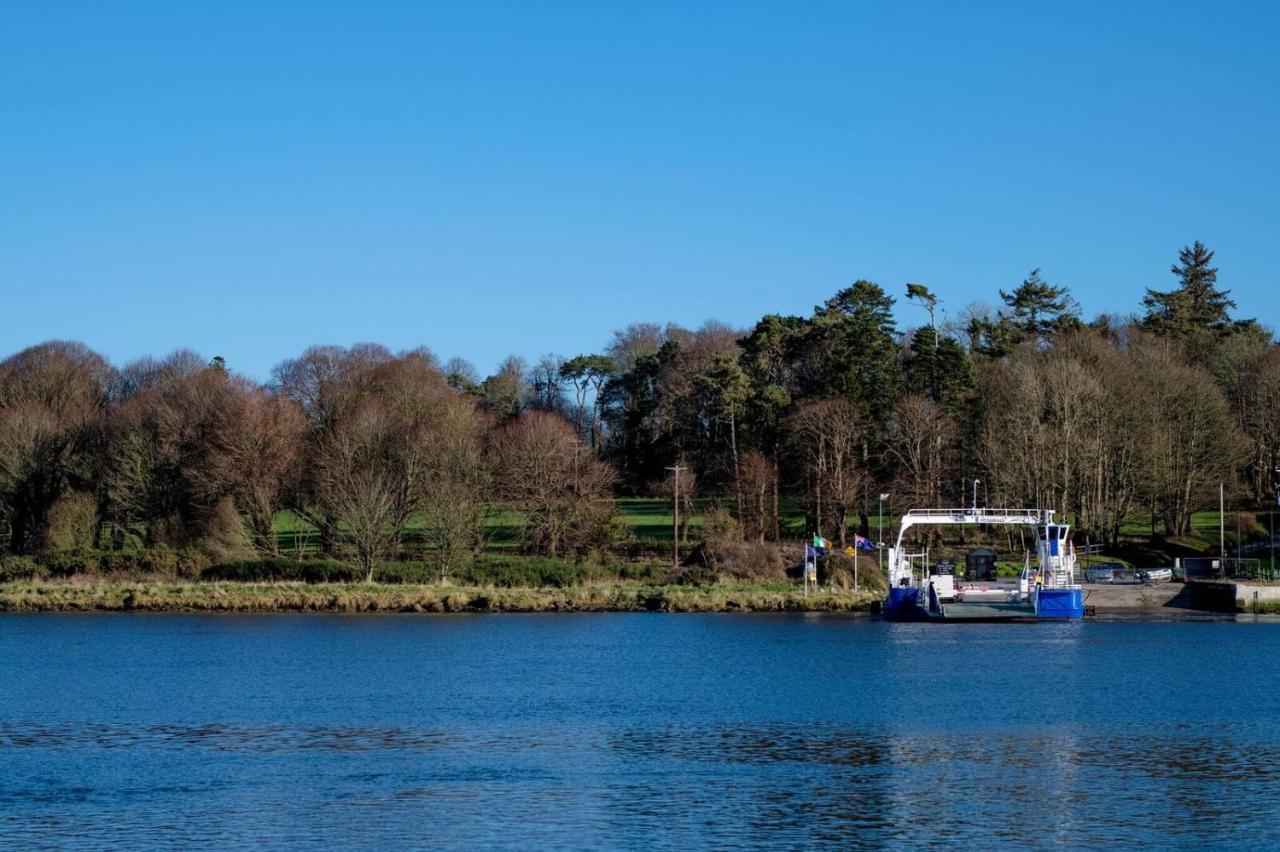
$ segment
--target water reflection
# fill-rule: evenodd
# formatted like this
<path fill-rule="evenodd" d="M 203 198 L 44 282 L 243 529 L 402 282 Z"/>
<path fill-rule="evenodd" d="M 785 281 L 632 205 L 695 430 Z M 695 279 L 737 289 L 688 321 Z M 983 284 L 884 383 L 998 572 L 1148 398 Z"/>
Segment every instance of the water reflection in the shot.
<path fill-rule="evenodd" d="M 449 844 L 511 836 L 552 843 L 569 835 L 587 844 L 630 845 L 627 840 L 664 838 L 673 845 L 803 844 L 822 842 L 869 847 L 905 843 L 1098 845 L 1112 843 L 1276 842 L 1275 803 L 1280 800 L 1280 748 L 1271 743 L 1242 744 L 1197 731 L 1180 730 L 1176 736 L 1107 734 L 1027 728 L 994 735 L 889 732 L 880 728 L 734 724 L 627 728 L 591 736 L 491 735 L 406 729 L 212 725 L 78 726 L 0 725 L 0 758 L 9 767 L 22 752 L 124 750 L 131 758 L 155 750 L 250 760 L 212 773 L 191 770 L 188 784 L 48 782 L 19 788 L 0 781 L 0 811 L 23 829 L 15 838 L 101 839 L 102 832 L 133 828 L 169 842 L 194 841 L 193 824 L 233 837 L 284 840 L 302 823 L 313 837 L 349 838 L 356 823 L 383 839 L 430 824 L 434 841 Z M 313 769 L 316 787 L 306 797 L 273 788 L 263 760 L 274 755 L 306 760 L 291 770 Z M 190 823 L 155 824 L 157 806 L 172 817 L 194 808 Z M 321 752 L 343 757 L 338 764 L 304 757 Z M 58 817 L 70 807 L 79 814 L 73 825 Z"/>
<path fill-rule="evenodd" d="M 1280 747 L 1273 743 L 1242 744 L 1203 732 L 1092 734 L 1075 730 L 1025 728 L 986 735 L 947 733 L 905 734 L 873 729 L 803 730 L 787 726 L 633 730 L 611 736 L 608 747 L 640 762 L 724 766 L 721 812 L 735 815 L 740 839 L 759 840 L 795 833 L 811 839 L 862 843 L 895 840 L 982 843 L 994 838 L 1021 845 L 1049 843 L 1075 845 L 1139 839 L 1221 840 L 1237 833 L 1276 838 L 1270 823 L 1280 800 Z M 679 805 L 685 790 L 651 788 L 615 804 L 638 818 Z M 750 777 L 774 779 L 780 787 L 741 780 Z M 753 767 L 752 776 L 731 772 L 735 766 Z"/>

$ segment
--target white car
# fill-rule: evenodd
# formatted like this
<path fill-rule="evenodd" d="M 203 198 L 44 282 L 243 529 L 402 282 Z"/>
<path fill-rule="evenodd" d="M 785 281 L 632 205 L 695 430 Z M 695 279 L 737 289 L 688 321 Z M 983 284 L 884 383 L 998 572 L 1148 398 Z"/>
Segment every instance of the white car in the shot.
<path fill-rule="evenodd" d="M 1115 581 L 1117 572 L 1122 570 L 1123 566 L 1117 563 L 1103 563 L 1087 568 L 1084 573 L 1085 582 L 1089 583 L 1104 584 L 1109 584 Z"/>

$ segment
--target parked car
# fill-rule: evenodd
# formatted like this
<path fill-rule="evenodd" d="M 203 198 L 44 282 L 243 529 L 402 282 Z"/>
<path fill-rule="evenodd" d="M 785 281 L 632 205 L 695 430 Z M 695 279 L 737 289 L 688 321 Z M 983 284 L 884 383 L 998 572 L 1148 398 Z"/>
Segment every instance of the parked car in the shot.
<path fill-rule="evenodd" d="M 1084 573 L 1084 578 L 1086 583 L 1109 584 L 1115 581 L 1117 573 L 1123 571 L 1123 566 L 1118 563 L 1098 563 L 1087 568 Z"/>
<path fill-rule="evenodd" d="M 1167 583 L 1172 581 L 1173 577 L 1173 572 L 1171 568 L 1167 568 L 1148 569 L 1137 572 L 1139 579 L 1144 583 Z"/>

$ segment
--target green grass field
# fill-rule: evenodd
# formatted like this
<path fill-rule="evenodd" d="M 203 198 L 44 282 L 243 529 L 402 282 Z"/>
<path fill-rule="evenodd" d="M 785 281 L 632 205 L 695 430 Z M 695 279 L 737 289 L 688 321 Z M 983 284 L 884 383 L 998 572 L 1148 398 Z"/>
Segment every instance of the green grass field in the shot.
<path fill-rule="evenodd" d="M 1122 529 L 1122 535 L 1129 540 L 1121 550 L 1097 557 L 1103 561 L 1143 566 L 1169 563 L 1174 557 L 1216 553 L 1219 543 L 1219 513 L 1207 511 L 1193 515 L 1194 535 L 1154 544 L 1149 543 L 1150 517 L 1143 513 L 1133 513 Z M 640 546 L 667 547 L 672 540 L 672 507 L 669 499 L 649 497 L 630 497 L 616 500 L 618 521 L 624 526 L 629 540 Z M 319 534 L 306 520 L 287 510 L 276 517 L 276 526 L 282 552 L 308 554 L 318 550 Z M 488 550 L 496 552 L 511 551 L 519 546 L 522 520 L 519 512 L 499 509 L 487 519 Z M 703 514 L 717 506 L 732 507 L 731 501 L 714 498 L 701 498 L 694 501 L 695 513 L 687 522 L 687 540 L 691 543 L 700 540 Z M 804 513 L 798 500 L 786 499 L 782 502 L 784 537 L 798 539 L 804 535 Z M 1241 518 L 1241 540 L 1250 538 L 1246 513 L 1227 512 L 1225 530 L 1228 550 L 1237 543 L 1237 517 Z M 899 516 L 886 512 L 883 520 L 872 513 L 870 520 L 872 530 L 877 531 L 882 520 L 885 537 L 891 541 L 896 532 Z M 415 517 L 408 525 L 405 538 L 406 546 L 424 542 L 423 520 Z M 1257 523 L 1264 531 L 1272 525 L 1269 511 L 1264 509 L 1253 513 Z M 1002 554 L 1011 564 L 1017 561 L 1012 554 Z M 851 526 L 857 526 L 857 517 L 848 519 Z M 1275 521 L 1280 532 L 1279 515 Z"/>
<path fill-rule="evenodd" d="M 641 544 L 670 544 L 673 536 L 673 518 L 671 501 L 663 498 L 637 497 L 616 499 L 617 517 L 635 541 Z M 318 540 L 318 530 L 304 518 L 287 509 L 276 516 L 275 526 L 281 549 L 287 552 L 300 548 L 305 552 L 313 550 Z M 522 519 L 519 513 L 511 510 L 498 510 L 485 520 L 489 549 L 501 550 L 516 547 L 519 542 Z M 717 506 L 732 507 L 732 501 L 715 498 L 699 498 L 694 501 L 695 513 L 691 518 L 682 518 L 682 523 L 687 525 L 686 535 L 689 542 L 700 540 L 703 514 Z M 782 502 L 782 524 L 784 537 L 803 537 L 806 519 L 799 501 L 785 498 Z M 406 528 L 406 539 L 410 541 L 423 534 L 424 523 L 421 517 L 411 518 Z M 886 512 L 883 523 L 886 534 L 897 519 Z M 874 530 L 881 519 L 874 514 L 869 519 Z M 850 518 L 851 525 L 856 525 L 858 518 Z"/>

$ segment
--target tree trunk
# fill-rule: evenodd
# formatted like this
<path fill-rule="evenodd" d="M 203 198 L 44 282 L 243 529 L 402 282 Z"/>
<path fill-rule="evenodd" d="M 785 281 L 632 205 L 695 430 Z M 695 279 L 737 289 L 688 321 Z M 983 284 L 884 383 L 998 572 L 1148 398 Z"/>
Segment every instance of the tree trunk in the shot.
<path fill-rule="evenodd" d="M 736 434 L 736 418 L 731 411 L 730 416 L 730 430 L 734 477 L 735 499 L 735 512 L 740 524 L 742 519 L 743 505 L 743 497 L 741 487 L 741 481 L 739 461 L 739 455 Z"/>
<path fill-rule="evenodd" d="M 781 541 L 780 500 L 780 471 L 777 456 L 777 443 L 775 439 L 772 459 L 774 471 L 772 487 L 772 515 L 773 541 Z"/>

